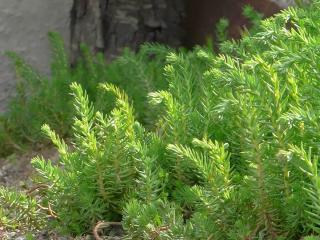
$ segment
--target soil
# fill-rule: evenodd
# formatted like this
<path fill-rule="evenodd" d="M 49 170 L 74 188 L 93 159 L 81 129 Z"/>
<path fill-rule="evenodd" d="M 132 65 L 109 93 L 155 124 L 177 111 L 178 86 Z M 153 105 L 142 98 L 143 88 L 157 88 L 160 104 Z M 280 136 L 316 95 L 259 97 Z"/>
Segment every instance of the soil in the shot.
<path fill-rule="evenodd" d="M 58 161 L 58 154 L 55 148 L 51 147 L 44 147 L 36 151 L 32 150 L 18 155 L 14 154 L 3 159 L 0 159 L 0 185 L 8 187 L 12 187 L 21 189 L 28 188 L 31 183 L 31 179 L 33 172 L 32 168 L 30 163 L 31 159 L 37 156 L 42 156 L 46 159 L 50 159 L 53 161 Z"/>

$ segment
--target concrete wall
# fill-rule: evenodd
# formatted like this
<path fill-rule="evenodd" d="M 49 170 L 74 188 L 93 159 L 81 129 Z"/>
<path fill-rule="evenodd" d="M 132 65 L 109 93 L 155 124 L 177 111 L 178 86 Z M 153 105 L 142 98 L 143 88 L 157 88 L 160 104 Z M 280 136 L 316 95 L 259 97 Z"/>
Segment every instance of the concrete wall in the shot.
<path fill-rule="evenodd" d="M 3 55 L 3 51 L 12 50 L 18 53 L 27 59 L 31 64 L 44 73 L 49 73 L 49 62 L 50 54 L 47 37 L 47 31 L 58 31 L 63 35 L 67 43 L 69 42 L 69 14 L 73 0 L 0 0 L 0 112 L 4 111 L 9 96 L 13 94 L 15 80 L 14 71 L 9 63 L 7 58 Z"/>

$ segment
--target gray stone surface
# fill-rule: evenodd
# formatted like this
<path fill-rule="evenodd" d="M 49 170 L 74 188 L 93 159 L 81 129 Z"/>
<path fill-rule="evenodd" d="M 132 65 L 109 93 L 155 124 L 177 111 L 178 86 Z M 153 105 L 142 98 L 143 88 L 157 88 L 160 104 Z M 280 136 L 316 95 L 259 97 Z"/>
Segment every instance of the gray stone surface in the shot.
<path fill-rule="evenodd" d="M 28 61 L 43 73 L 49 73 L 49 59 L 50 55 L 47 37 L 47 31 L 57 31 L 61 33 L 68 42 L 69 36 L 69 14 L 73 0 L 0 0 L 0 112 L 4 111 L 9 97 L 14 93 L 15 78 L 13 70 L 7 59 L 3 53 L 9 50 L 14 51 L 20 54 L 28 60 Z"/>

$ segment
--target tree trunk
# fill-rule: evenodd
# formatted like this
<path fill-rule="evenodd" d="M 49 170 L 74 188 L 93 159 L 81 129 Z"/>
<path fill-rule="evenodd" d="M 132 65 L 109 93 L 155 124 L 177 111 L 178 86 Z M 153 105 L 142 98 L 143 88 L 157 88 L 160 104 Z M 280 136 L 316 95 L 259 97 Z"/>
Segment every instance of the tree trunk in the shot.
<path fill-rule="evenodd" d="M 93 51 L 103 51 L 109 59 L 117 55 L 125 47 L 129 47 L 136 50 L 142 42 L 156 42 L 165 43 L 174 46 L 180 46 L 183 38 L 183 31 L 181 26 L 185 13 L 184 0 L 74 0 L 73 7 L 71 11 L 71 49 L 72 63 L 76 60 L 79 54 L 79 47 L 82 42 L 88 44 Z"/>

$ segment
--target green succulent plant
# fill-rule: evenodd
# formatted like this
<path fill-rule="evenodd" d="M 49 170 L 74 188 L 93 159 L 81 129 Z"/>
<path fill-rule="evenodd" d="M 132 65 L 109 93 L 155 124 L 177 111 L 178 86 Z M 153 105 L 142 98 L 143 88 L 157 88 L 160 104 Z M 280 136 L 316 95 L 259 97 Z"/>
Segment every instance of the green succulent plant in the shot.
<path fill-rule="evenodd" d="M 31 162 L 38 173 L 35 183 L 48 186 L 42 193 L 40 200 L 42 206 L 50 206 L 56 215 L 50 226 L 74 234 L 90 233 L 98 221 L 115 222 L 122 225 L 127 239 L 271 239 L 310 239 L 320 235 L 319 219 L 320 187 L 318 165 L 320 130 L 319 120 L 320 102 L 319 92 L 320 86 L 320 1 L 315 1 L 305 8 L 288 8 L 272 18 L 261 21 L 256 33 L 247 34 L 239 41 L 225 41 L 220 46 L 222 52 L 218 56 L 205 48 L 197 47 L 191 51 L 180 50 L 171 51 L 159 46 L 153 46 L 155 54 L 167 53 L 163 65 L 163 73 L 168 87 L 149 91 L 147 109 L 153 120 L 145 123 L 134 112 L 136 101 L 113 83 L 101 83 L 100 89 L 114 96 L 113 109 L 109 111 L 96 104 L 94 98 L 90 99 L 90 89 L 83 87 L 78 83 L 71 83 L 73 120 L 70 129 L 72 140 L 70 147 L 47 124 L 41 128 L 57 147 L 60 154 L 60 160 L 56 164 L 38 157 Z"/>

